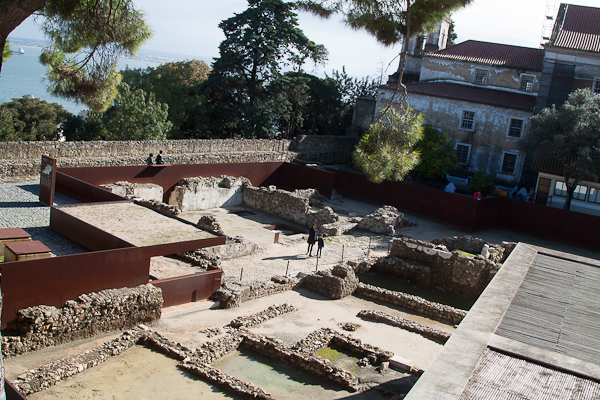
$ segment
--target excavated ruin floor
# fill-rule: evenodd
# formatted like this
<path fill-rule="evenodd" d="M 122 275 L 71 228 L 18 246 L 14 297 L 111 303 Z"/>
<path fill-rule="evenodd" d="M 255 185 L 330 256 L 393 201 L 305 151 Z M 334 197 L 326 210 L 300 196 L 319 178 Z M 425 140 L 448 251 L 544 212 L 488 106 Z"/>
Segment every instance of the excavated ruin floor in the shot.
<path fill-rule="evenodd" d="M 453 327 L 415 315 L 386 304 L 380 304 L 353 296 L 338 300 L 328 300 L 305 290 L 299 289 L 243 303 L 240 308 L 198 311 L 164 318 L 153 328 L 168 338 L 191 347 L 196 347 L 211 339 L 199 331 L 206 328 L 221 328 L 238 316 L 246 316 L 263 310 L 276 303 L 289 303 L 297 307 L 299 311 L 279 316 L 251 329 L 255 333 L 272 336 L 290 346 L 317 329 L 328 327 L 343 332 L 338 323 L 355 322 L 363 325 L 352 336 L 412 361 L 417 367 L 426 369 L 443 345 L 418 334 L 383 324 L 359 319 L 355 314 L 362 309 L 379 310 L 395 316 L 407 318 L 428 326 L 452 332 Z M 106 363 L 107 369 L 92 368 L 73 379 L 68 379 L 52 388 L 29 397 L 30 399 L 105 398 L 125 399 L 140 398 L 169 398 L 186 399 L 184 391 L 191 386 L 196 398 L 227 398 L 210 386 L 201 390 L 182 372 L 174 371 L 170 361 L 137 347 Z M 243 282 L 268 279 L 274 275 L 284 275 L 289 260 L 289 276 L 304 271 L 315 271 L 317 258 L 305 256 L 306 244 L 303 235 L 280 236 L 280 244 L 272 244 L 273 233 L 263 228 L 264 224 L 273 225 L 282 221 L 270 216 L 231 213 L 226 209 L 210 210 L 222 224 L 226 234 L 243 236 L 263 247 L 260 253 L 221 263 L 226 280 L 239 280 L 241 274 Z M 114 332 L 5 360 L 6 376 L 11 381 L 25 371 L 32 370 L 56 360 L 84 353 L 118 336 L 122 332 Z M 330 266 L 341 260 L 343 247 L 344 259 L 355 259 L 367 255 L 379 257 L 387 253 L 388 236 L 358 234 L 332 238 L 327 241 L 323 256 L 319 261 L 319 269 Z M 599 254 L 552 243 L 501 230 L 489 230 L 472 235 L 493 243 L 505 241 L 521 241 L 600 260 Z M 464 236 L 464 232 L 407 214 L 405 217 L 418 223 L 417 227 L 403 228 L 397 233 L 423 240 L 455 236 Z M 326 395 L 311 392 L 308 387 L 301 393 L 304 398 L 339 398 L 390 399 L 395 391 L 384 385 L 374 384 L 376 389 L 360 394 L 353 394 L 339 389 Z M 376 209 L 376 206 L 341 198 L 328 202 L 336 211 L 364 216 Z M 162 257 L 153 261 L 153 272 L 165 277 L 173 273 L 173 269 L 180 268 L 178 274 L 186 272 L 186 264 L 172 263 L 169 258 Z M 392 371 L 382 379 L 392 386 L 406 384 L 405 375 Z M 125 379 L 122 393 L 112 392 L 105 386 L 94 386 L 98 380 L 109 386 L 118 380 Z M 132 367 L 144 364 L 150 367 L 134 371 Z M 164 386 L 174 388 L 171 392 L 159 392 Z M 162 382 L 159 388 L 151 384 L 153 379 Z M 200 215 L 192 215 L 190 220 L 196 223 Z M 110 376 L 109 370 L 116 371 Z"/>

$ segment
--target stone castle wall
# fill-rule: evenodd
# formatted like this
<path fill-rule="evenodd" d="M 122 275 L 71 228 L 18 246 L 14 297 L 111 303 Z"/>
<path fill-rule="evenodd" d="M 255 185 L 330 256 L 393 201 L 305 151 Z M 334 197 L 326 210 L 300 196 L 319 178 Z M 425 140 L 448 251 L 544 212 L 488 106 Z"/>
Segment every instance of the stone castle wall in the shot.
<path fill-rule="evenodd" d="M 39 174 L 42 154 L 57 158 L 59 167 L 120 166 L 145 165 L 149 153 L 157 154 L 161 150 L 165 151 L 164 158 L 167 164 L 199 164 L 265 162 L 284 162 L 296 159 L 327 164 L 336 164 L 348 162 L 354 141 L 350 138 L 333 136 L 304 136 L 291 140 L 243 139 L 209 139 L 126 141 L 84 141 L 66 142 L 44 141 L 20 142 L 0 142 L 0 177 L 26 176 Z"/>

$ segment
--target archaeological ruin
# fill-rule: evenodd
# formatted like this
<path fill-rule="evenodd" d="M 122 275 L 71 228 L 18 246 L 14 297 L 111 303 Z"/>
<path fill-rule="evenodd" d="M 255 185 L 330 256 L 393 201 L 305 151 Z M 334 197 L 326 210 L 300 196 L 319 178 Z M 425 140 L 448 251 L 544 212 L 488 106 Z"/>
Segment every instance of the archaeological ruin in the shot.
<path fill-rule="evenodd" d="M 48 229 L 82 249 L 77 253 L 0 264 L 4 307 L 2 315 L 2 350 L 10 383 L 22 396 L 67 396 L 71 386 L 121 395 L 93 387 L 87 373 L 104 368 L 143 368 L 152 360 L 166 369 L 155 381 L 187 390 L 165 377 L 182 370 L 193 392 L 252 399 L 296 398 L 301 394 L 311 398 L 403 399 L 424 378 L 438 353 L 443 351 L 479 304 L 498 275 L 526 251 L 515 242 L 485 240 L 468 235 L 422 238 L 421 219 L 405 216 L 397 202 L 363 201 L 381 199 L 382 193 L 357 194 L 356 184 L 346 172 L 282 162 L 126 166 L 126 154 L 113 167 L 56 167 L 49 182 L 51 191 L 69 197 L 71 203 L 51 204 Z M 307 254 L 307 228 L 315 223 L 324 238 L 323 255 Z M 481 226 L 476 213 L 488 212 L 474 200 L 457 212 L 470 218 L 454 226 Z M 58 353 L 37 365 L 25 364 L 42 350 Z M 277 376 L 282 374 L 298 385 L 281 394 Z M 122 384 L 133 391 L 136 378 Z"/>

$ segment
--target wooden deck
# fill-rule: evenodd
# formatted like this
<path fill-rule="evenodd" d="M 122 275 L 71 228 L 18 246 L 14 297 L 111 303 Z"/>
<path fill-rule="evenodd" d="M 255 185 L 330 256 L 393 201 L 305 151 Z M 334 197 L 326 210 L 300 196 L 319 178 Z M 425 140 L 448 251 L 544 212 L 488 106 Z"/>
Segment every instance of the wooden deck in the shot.
<path fill-rule="evenodd" d="M 600 365 L 600 268 L 595 266 L 539 253 L 524 279 L 496 331 L 497 335 Z"/>

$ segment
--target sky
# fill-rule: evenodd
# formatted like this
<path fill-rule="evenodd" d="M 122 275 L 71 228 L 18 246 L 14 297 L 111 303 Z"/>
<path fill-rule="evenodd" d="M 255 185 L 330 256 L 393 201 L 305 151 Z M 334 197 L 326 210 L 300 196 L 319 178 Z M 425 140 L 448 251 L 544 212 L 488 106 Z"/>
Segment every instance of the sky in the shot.
<path fill-rule="evenodd" d="M 147 20 L 154 32 L 153 37 L 144 44 L 144 49 L 192 55 L 211 58 L 218 57 L 218 47 L 224 36 L 218 26 L 219 22 L 247 9 L 247 0 L 192 1 L 172 0 L 134 0 L 136 5 L 146 13 Z M 548 4 L 557 12 L 560 2 L 553 0 L 473 0 L 471 5 L 453 14 L 458 43 L 469 39 L 506 44 L 539 48 Z M 357 77 L 377 77 L 390 75 L 397 70 L 401 45 L 390 47 L 381 46 L 368 34 L 348 28 L 340 20 L 323 20 L 301 11 L 299 15 L 299 25 L 307 37 L 317 43 L 325 45 L 329 52 L 328 63 L 324 66 L 305 65 L 305 71 L 321 75 L 345 67 L 348 74 Z M 31 17 L 8 36 L 38 39 L 43 38 Z M 600 7 L 600 0 L 571 0 L 569 4 Z"/>

